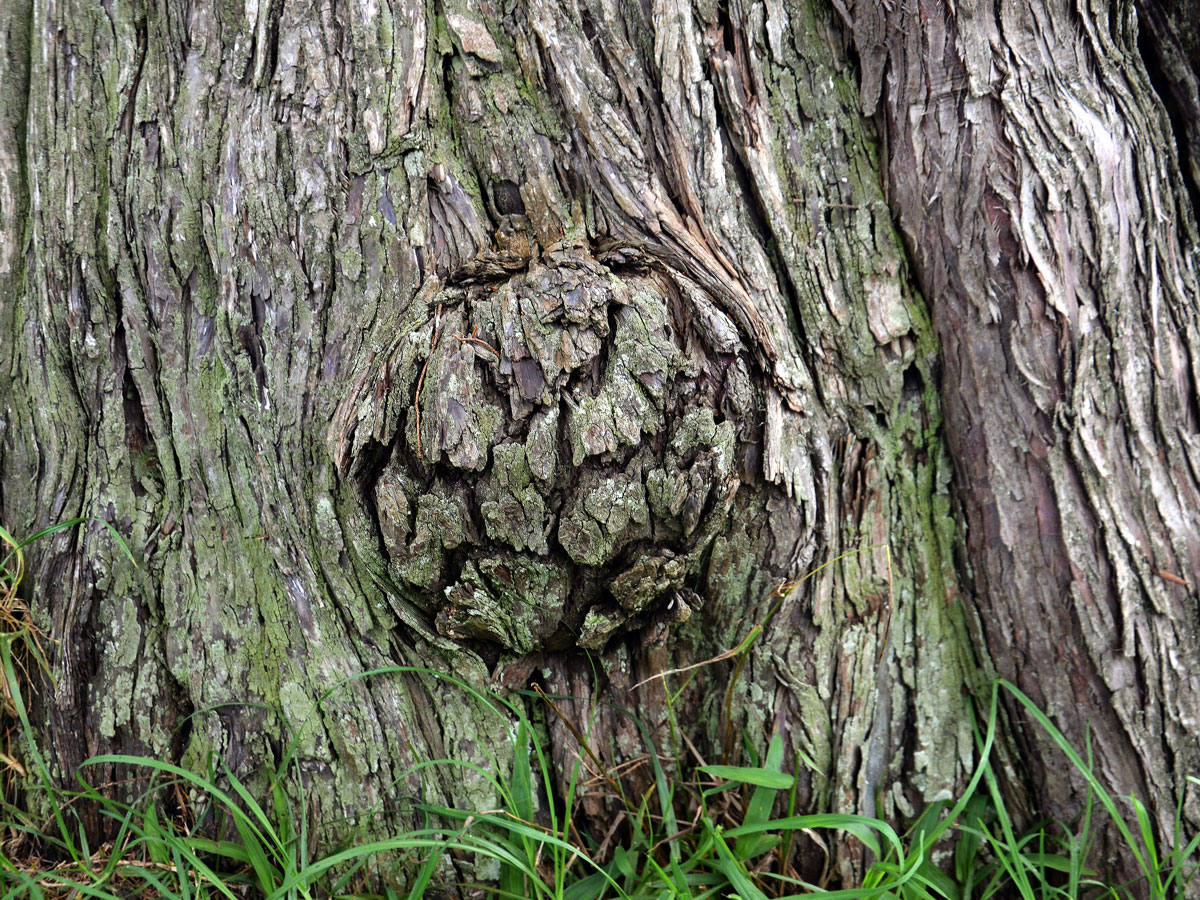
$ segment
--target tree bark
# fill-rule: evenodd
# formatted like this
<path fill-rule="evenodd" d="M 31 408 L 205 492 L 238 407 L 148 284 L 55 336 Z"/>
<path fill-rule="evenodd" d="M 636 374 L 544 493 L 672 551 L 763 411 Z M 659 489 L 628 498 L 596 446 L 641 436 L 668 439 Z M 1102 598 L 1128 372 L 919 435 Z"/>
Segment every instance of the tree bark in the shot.
<path fill-rule="evenodd" d="M 805 767 L 800 806 L 900 818 L 959 790 L 975 761 L 970 695 L 995 672 L 1014 678 L 1081 746 L 1088 728 L 1109 783 L 1146 798 L 1164 828 L 1197 761 L 1197 365 L 1195 216 L 1161 91 L 1190 128 L 1187 49 L 1155 61 L 1156 86 L 1137 52 L 1138 19 L 1129 4 L 888 2 L 564 4 L 467 2 L 101 5 L 37 0 L 5 7 L 0 275 L 0 357 L 11 377 L 0 398 L 0 518 L 14 531 L 96 512 L 125 534 L 143 566 L 122 565 L 99 527 L 58 535 L 36 550 L 34 611 L 54 647 L 36 719 L 62 779 L 96 752 L 151 753 L 202 767 L 212 754 L 250 775 L 295 741 L 316 822 L 371 820 L 377 833 L 404 823 L 409 809 L 391 798 L 428 791 L 462 806 L 494 807 L 486 780 L 445 769 L 423 786 L 412 764 L 446 756 L 503 766 L 513 753 L 506 724 L 442 681 L 414 673 L 360 677 L 383 666 L 416 666 L 508 692 L 536 682 L 560 700 L 543 733 L 564 778 L 584 728 L 608 765 L 645 752 L 630 710 L 667 743 L 666 680 L 642 680 L 719 654 L 765 623 L 736 680 L 728 662 L 696 669 L 671 711 L 705 753 L 731 752 L 778 729 Z M 1010 749 L 1041 810 L 1067 817 L 1078 807 L 1078 783 L 1047 777 L 1043 739 L 1026 729 Z M 778 602 L 773 588 L 837 558 Z"/>
<path fill-rule="evenodd" d="M 856 2 L 842 7 L 861 55 L 863 112 L 880 112 L 887 122 L 890 195 L 941 340 L 946 431 L 967 520 L 971 581 L 989 658 L 1055 718 L 1077 747 L 1090 739 L 1102 779 L 1122 792 L 1154 798 L 1163 832 L 1169 834 L 1176 803 L 1200 761 L 1196 739 L 1200 693 L 1195 573 L 1200 570 L 1200 493 L 1198 485 L 1196 222 L 1170 123 L 1137 51 L 1138 19 L 1131 4 L 1039 3 L 878 5 Z M 1065 784 L 1058 769 L 1034 763 L 1029 769 L 1048 813 L 1064 818 L 1080 807 L 1081 781 Z M 1028 731 L 1021 735 L 1028 759 L 1049 756 L 1047 736 Z M 1159 9 L 1147 4 L 1163 40 L 1170 36 Z M 1184 814 L 1194 824 L 1200 809 L 1189 793 Z M 1196 127 L 1193 71 L 1191 108 L 1181 121 Z"/>

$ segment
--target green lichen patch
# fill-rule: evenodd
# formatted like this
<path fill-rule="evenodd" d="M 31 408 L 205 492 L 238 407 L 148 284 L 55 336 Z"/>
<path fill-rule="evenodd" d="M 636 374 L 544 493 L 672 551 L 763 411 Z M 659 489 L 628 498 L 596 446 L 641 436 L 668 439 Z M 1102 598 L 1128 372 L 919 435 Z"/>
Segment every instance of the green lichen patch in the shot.
<path fill-rule="evenodd" d="M 655 518 L 656 533 L 663 535 L 676 534 L 685 538 L 691 537 L 707 514 L 711 526 L 701 541 L 710 540 L 720 526 L 721 511 L 737 489 L 737 479 L 732 476 L 735 442 L 734 424 L 728 421 L 717 423 L 710 409 L 694 409 L 687 412 L 673 427 L 668 460 L 674 463 L 674 468 L 652 470 L 647 476 L 647 493 Z"/>
<path fill-rule="evenodd" d="M 652 601 L 682 584 L 686 570 L 685 562 L 668 551 L 657 554 L 644 554 L 629 568 L 614 578 L 609 584 L 609 591 L 626 613 L 633 615 L 641 612 Z"/>
<path fill-rule="evenodd" d="M 526 459 L 525 448 L 520 444 L 503 444 L 494 448 L 491 475 L 480 487 L 480 508 L 487 533 L 492 540 L 507 544 L 517 550 L 529 549 L 540 555 L 548 554 L 546 535 L 548 528 L 545 503 L 533 481 L 533 476 Z"/>
<path fill-rule="evenodd" d="M 714 460 L 720 471 L 727 473 L 732 460 L 733 444 L 733 424 L 727 421 L 717 424 L 711 409 L 695 409 L 687 411 L 672 431 L 671 442 L 672 450 L 681 457 L 695 450 L 702 449 L 711 449 L 717 451 Z"/>
<path fill-rule="evenodd" d="M 593 651 L 603 650 L 608 641 L 627 620 L 627 616 L 619 610 L 609 607 L 593 606 L 586 615 L 576 642 L 582 648 Z"/>
<path fill-rule="evenodd" d="M 640 473 L 636 469 L 607 477 L 594 472 L 584 474 L 584 483 L 563 515 L 557 530 L 559 543 L 572 559 L 581 564 L 597 566 L 607 562 L 629 541 L 648 536 L 649 512 Z"/>
<path fill-rule="evenodd" d="M 570 412 L 568 422 L 573 464 L 578 466 L 588 457 L 609 453 L 623 446 L 636 446 L 644 434 L 658 433 L 663 418 L 662 408 L 666 387 L 681 368 L 682 356 L 673 340 L 663 294 L 640 283 L 631 295 L 629 305 L 620 307 L 615 314 L 616 326 L 609 358 L 598 393 L 580 400 Z"/>
<path fill-rule="evenodd" d="M 685 474 L 675 469 L 654 468 L 648 472 L 646 478 L 647 501 L 654 520 L 656 532 L 669 532 L 671 523 L 677 518 L 688 498 L 688 480 Z"/>
<path fill-rule="evenodd" d="M 400 579 L 414 586 L 427 588 L 440 581 L 446 552 L 471 539 L 468 501 L 461 487 L 453 487 L 439 482 L 417 500 L 415 522 L 412 538 L 407 544 L 388 547 L 393 570 Z"/>
<path fill-rule="evenodd" d="M 527 654 L 541 647 L 545 640 L 557 633 L 570 587 L 569 572 L 559 564 L 538 562 L 520 554 L 482 558 L 478 564 L 470 562 L 464 567 L 460 581 L 446 589 L 446 603 L 437 616 L 437 627 L 440 633 L 455 640 L 476 639 L 491 641 L 517 653 Z"/>

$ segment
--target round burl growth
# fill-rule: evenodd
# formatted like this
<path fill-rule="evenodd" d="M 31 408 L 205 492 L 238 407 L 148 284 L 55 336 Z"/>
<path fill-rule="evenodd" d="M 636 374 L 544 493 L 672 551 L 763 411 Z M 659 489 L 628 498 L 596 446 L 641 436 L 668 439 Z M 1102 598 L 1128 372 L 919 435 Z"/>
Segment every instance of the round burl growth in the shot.
<path fill-rule="evenodd" d="M 581 249 L 550 251 L 504 282 L 444 285 L 427 292 L 409 320 L 411 333 L 397 340 L 389 366 L 422 374 L 394 379 L 387 405 L 395 410 L 395 393 L 408 387 L 409 406 L 379 438 L 391 451 L 372 477 L 374 504 L 391 583 L 431 616 L 441 636 L 460 641 L 487 641 L 518 653 L 578 646 L 600 649 L 612 636 L 649 624 L 654 613 L 694 608 L 702 556 L 723 526 L 737 487 L 739 433 L 726 414 L 761 404 L 736 346 L 713 349 L 690 331 L 688 306 L 676 277 L 648 270 L 611 271 Z"/>

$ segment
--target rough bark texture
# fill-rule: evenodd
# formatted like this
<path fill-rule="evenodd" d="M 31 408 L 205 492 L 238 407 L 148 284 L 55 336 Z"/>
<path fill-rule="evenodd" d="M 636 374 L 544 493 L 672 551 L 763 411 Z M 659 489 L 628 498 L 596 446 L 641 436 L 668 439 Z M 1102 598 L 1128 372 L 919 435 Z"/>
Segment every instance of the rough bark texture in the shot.
<path fill-rule="evenodd" d="M 1196 401 L 1200 333 L 1197 329 L 1196 224 L 1168 119 L 1137 53 L 1137 19 L 1132 5 L 1087 3 L 854 3 L 842 7 L 862 57 L 862 108 L 887 120 L 889 191 L 941 339 L 946 431 L 966 512 L 973 587 L 987 649 L 999 672 L 1017 682 L 1082 746 L 1089 727 L 1100 773 L 1122 792 L 1155 797 L 1162 827 L 1169 829 L 1174 802 L 1200 764 L 1200 625 L 1195 578 L 1200 568 L 1200 442 Z M 1080 799 L 1064 789 L 1060 769 L 1029 765 L 1050 814 L 1067 817 Z M 1026 732 L 1030 760 L 1049 753 L 1045 738 Z M 1200 809 L 1190 795 L 1185 816 L 1197 823 Z"/>
<path fill-rule="evenodd" d="M 93 512 L 116 524 L 144 563 L 123 566 L 98 528 L 59 536 L 38 550 L 36 612 L 56 643 L 37 718 L 63 778 L 97 751 L 150 752 L 201 766 L 211 753 L 250 773 L 293 735 L 319 822 L 375 814 L 381 832 L 407 815 L 385 797 L 422 790 L 409 766 L 426 758 L 510 759 L 509 730 L 462 693 L 421 675 L 354 677 L 389 664 L 426 667 L 504 690 L 539 681 L 614 764 L 643 751 L 629 708 L 665 738 L 664 683 L 639 680 L 728 650 L 768 614 L 777 583 L 855 550 L 786 597 L 734 684 L 725 665 L 700 669 L 673 711 L 706 750 L 764 738 L 775 727 L 807 759 L 802 806 L 898 817 L 955 791 L 974 762 L 967 695 L 995 659 L 1079 738 L 1089 718 L 1105 773 L 1169 811 L 1195 761 L 1197 620 L 1195 227 L 1167 120 L 1137 54 L 1134 12 L 1035 4 L 649 2 L 113 4 L 41 0 L 3 10 L 11 78 L 2 85 L 3 309 L 0 358 L 11 378 L 0 399 L 0 517 L 13 531 Z M 484 780 L 436 769 L 430 790 L 461 805 L 494 806 Z M 565 774 L 576 750 L 572 729 L 549 715 L 544 736 Z M 1051 811 L 1069 812 L 1070 787 L 1040 781 Z M 951 470 L 960 484 L 968 541 L 955 524 Z M 974 606 L 959 593 L 968 555 Z"/>

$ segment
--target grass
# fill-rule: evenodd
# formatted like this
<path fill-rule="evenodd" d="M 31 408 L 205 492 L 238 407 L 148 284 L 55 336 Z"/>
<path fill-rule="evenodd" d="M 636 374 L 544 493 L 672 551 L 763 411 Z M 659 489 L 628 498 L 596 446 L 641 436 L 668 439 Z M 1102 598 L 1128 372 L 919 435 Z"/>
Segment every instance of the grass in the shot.
<path fill-rule="evenodd" d="M 383 840 L 352 835 L 337 846 L 322 847 L 314 840 L 302 778 L 291 749 L 265 777 L 266 792 L 253 792 L 215 756 L 202 774 L 159 760 L 127 756 L 98 756 L 82 766 L 76 790 L 57 788 L 37 750 L 21 689 L 28 667 L 42 661 L 41 640 L 17 598 L 25 546 L 0 529 L 7 551 L 0 565 L 0 658 L 8 730 L 23 740 L 24 764 L 9 746 L 0 762 L 7 768 L 0 806 L 0 898 L 166 898 L 170 900 L 342 898 L 416 900 L 450 888 L 469 896 L 545 900 L 753 900 L 818 896 L 827 899 L 951 900 L 1182 897 L 1195 890 L 1200 836 L 1186 838 L 1178 815 L 1173 835 L 1160 844 L 1146 810 L 1136 798 L 1114 798 L 1095 775 L 1089 755 L 1079 753 L 1025 695 L 1006 681 L 993 684 L 977 729 L 978 765 L 957 803 L 933 803 L 902 833 L 877 818 L 836 814 L 796 815 L 798 768 L 786 772 L 783 736 L 775 733 L 754 765 L 709 765 L 674 748 L 664 757 L 636 718 L 653 778 L 652 789 L 639 795 L 622 773 L 606 771 L 590 748 L 587 726 L 568 722 L 584 750 L 571 772 L 565 796 L 558 796 L 552 766 L 529 708 L 560 716 L 559 698 L 532 691 L 504 699 L 431 671 L 397 666 L 355 676 L 371 678 L 403 673 L 443 679 L 514 726 L 512 764 L 481 766 L 462 760 L 426 760 L 396 781 L 444 766 L 467 768 L 489 780 L 500 803 L 495 810 L 459 810 L 432 802 L 413 802 L 411 829 Z M 1001 693 L 1009 694 L 1047 734 L 1089 785 L 1086 807 L 1075 821 L 1019 829 L 1008 812 L 991 762 Z M 1108 884 L 1087 866 L 1103 823 L 1111 822 L 1142 873 L 1130 884 Z M 621 828 L 606 836 L 590 835 L 576 826 L 579 792 L 599 787 L 619 799 Z M 88 771 L 98 764 L 124 766 L 144 773 L 141 792 L 122 803 L 88 782 Z M 856 840 L 872 859 L 859 885 L 838 885 L 830 874 L 831 843 Z M 90 804 L 112 821 L 113 841 L 91 847 L 77 811 Z M 26 802 L 14 800 L 20 783 Z M 30 807 L 48 811 L 37 819 Z"/>

